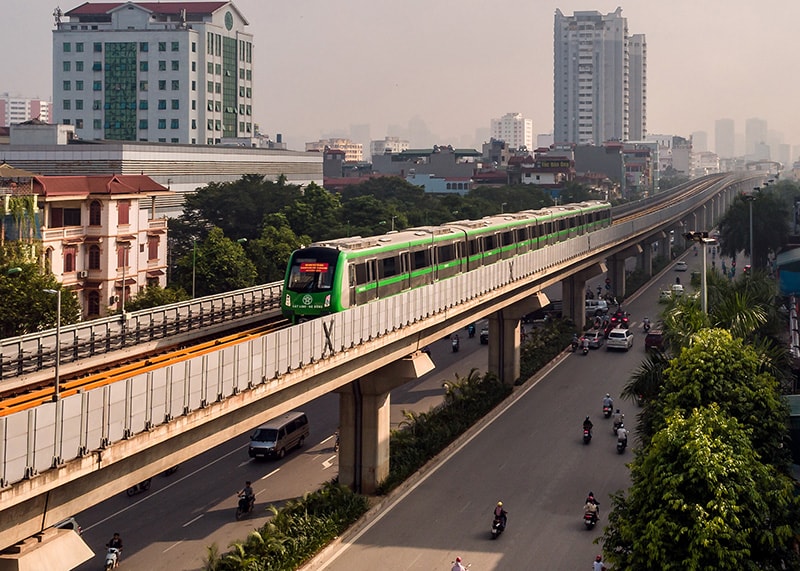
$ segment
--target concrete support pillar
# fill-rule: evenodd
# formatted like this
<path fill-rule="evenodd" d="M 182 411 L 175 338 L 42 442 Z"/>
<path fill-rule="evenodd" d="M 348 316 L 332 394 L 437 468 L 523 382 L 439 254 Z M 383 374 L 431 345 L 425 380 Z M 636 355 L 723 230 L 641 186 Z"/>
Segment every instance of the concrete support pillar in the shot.
<path fill-rule="evenodd" d="M 668 260 L 670 259 L 671 248 L 670 239 L 671 235 L 667 232 L 662 232 L 659 241 L 659 246 L 658 255 Z"/>
<path fill-rule="evenodd" d="M 520 377 L 521 319 L 525 315 L 548 305 L 549 301 L 546 295 L 540 291 L 524 300 L 506 307 L 499 311 L 489 316 L 489 340 L 488 371 L 496 375 L 503 383 L 512 384 Z"/>
<path fill-rule="evenodd" d="M 608 272 L 608 276 L 611 281 L 611 291 L 617 298 L 624 297 L 626 288 L 625 281 L 625 256 L 620 254 L 616 254 L 607 258 Z"/>
<path fill-rule="evenodd" d="M 339 481 L 364 494 L 374 494 L 380 484 L 389 474 L 390 391 L 433 370 L 434 366 L 428 355 L 420 352 L 415 354 L 380 369 L 337 390 L 339 394 L 339 432 L 340 438 L 339 461 Z"/>
<path fill-rule="evenodd" d="M 562 280 L 562 313 L 565 318 L 571 319 L 579 330 L 583 328 L 585 324 L 586 281 L 584 277 L 578 274 L 574 274 Z"/>
<path fill-rule="evenodd" d="M 654 242 L 644 242 L 642 246 L 642 253 L 637 258 L 637 266 L 643 270 L 648 276 L 652 277 L 653 273 L 652 267 L 653 255 L 654 249 L 653 251 Z"/>

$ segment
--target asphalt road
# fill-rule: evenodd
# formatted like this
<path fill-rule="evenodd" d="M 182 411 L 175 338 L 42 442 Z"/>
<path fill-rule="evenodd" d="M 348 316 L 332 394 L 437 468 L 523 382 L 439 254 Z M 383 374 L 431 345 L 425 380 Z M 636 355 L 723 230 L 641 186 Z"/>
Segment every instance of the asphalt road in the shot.
<path fill-rule="evenodd" d="M 601 419 L 601 398 L 609 391 L 615 398 L 644 355 L 640 319 L 646 314 L 656 321 L 658 288 L 675 280 L 670 269 L 640 298 L 628 305 L 636 335 L 634 349 L 627 353 L 608 353 L 603 350 L 568 355 L 558 367 L 526 392 L 457 454 L 446 462 L 330 563 L 329 569 L 365 570 L 390 565 L 398 569 L 445 569 L 458 553 L 477 570 L 507 568 L 572 569 L 587 565 L 599 549 L 591 542 L 601 531 L 586 532 L 581 522 L 583 498 L 592 489 L 607 510 L 609 493 L 629 485 L 625 462 L 631 459 L 631 450 L 619 457 L 608 421 Z M 221 551 L 267 521 L 266 507 L 301 495 L 335 476 L 338 468 L 332 440 L 338 423 L 338 397 L 329 394 L 303 407 L 311 422 L 311 436 L 303 450 L 293 452 L 281 461 L 251 461 L 247 455 L 247 433 L 181 465 L 173 475 L 153 478 L 151 490 L 130 498 L 123 493 L 75 516 L 83 528 L 83 537 L 97 555 L 78 570 L 101 569 L 106 543 L 114 532 L 120 532 L 125 544 L 122 568 L 132 570 L 200 570 L 207 547 L 215 543 Z M 436 370 L 392 393 L 391 423 L 394 427 L 404 419 L 403 410 L 425 411 L 442 400 L 442 382 L 467 375 L 472 368 L 486 371 L 487 348 L 461 331 L 460 353 L 452 353 L 449 341 L 440 340 L 431 347 Z M 502 498 L 510 513 L 508 530 L 496 543 L 489 540 L 490 509 Z M 234 518 L 237 493 L 249 478 L 256 493 L 256 508 L 250 518 L 237 522 Z M 582 444 L 580 425 L 587 414 L 595 421 L 595 436 L 589 447 Z M 636 414 L 632 404 L 618 402 L 631 421 Z M 699 258 L 686 258 L 692 267 Z"/>
<path fill-rule="evenodd" d="M 631 313 L 634 347 L 628 352 L 591 351 L 588 356 L 568 353 L 556 368 L 515 395 L 513 402 L 425 477 L 355 536 L 346 538 L 339 549 L 327 554 L 322 569 L 329 571 L 357 571 L 381 568 L 425 570 L 449 569 L 457 555 L 475 571 L 494 569 L 587 569 L 600 549 L 593 541 L 601 535 L 610 503 L 608 495 L 629 485 L 629 473 L 626 463 L 633 459 L 631 449 L 619 456 L 609 420 L 601 418 L 602 398 L 609 391 L 633 428 L 638 407 L 618 398 L 622 388 L 644 357 L 641 319 L 648 315 L 654 323 L 661 309 L 657 303 L 658 289 L 674 281 L 675 271 L 667 269 L 624 308 Z M 601 521 L 593 531 L 587 531 L 582 522 L 584 498 L 591 489 L 601 503 Z M 496 540 L 490 539 L 491 511 L 499 499 L 510 513 L 506 532 Z M 594 437 L 590 445 L 583 445 L 581 426 L 586 414 L 594 421 Z M 690 257 L 689 270 L 699 269 Z"/>

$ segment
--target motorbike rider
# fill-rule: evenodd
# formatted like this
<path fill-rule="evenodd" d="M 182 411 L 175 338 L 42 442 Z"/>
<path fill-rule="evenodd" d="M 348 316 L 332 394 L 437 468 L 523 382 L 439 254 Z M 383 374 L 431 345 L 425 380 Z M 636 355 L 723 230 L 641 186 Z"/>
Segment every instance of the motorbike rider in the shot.
<path fill-rule="evenodd" d="M 466 571 L 466 567 L 462 564 L 462 560 L 461 557 L 456 557 L 455 563 L 451 569 L 451 571 Z"/>
<path fill-rule="evenodd" d="M 255 494 L 251 486 L 251 481 L 246 481 L 245 486 L 242 491 L 238 494 L 242 501 L 244 502 L 242 507 L 249 511 L 254 502 L 255 498 Z"/>
<path fill-rule="evenodd" d="M 643 327 L 647 332 L 650 328 L 650 322 L 649 318 L 645 316 L 643 319 Z"/>
<path fill-rule="evenodd" d="M 123 544 L 120 534 L 117 532 L 115 532 L 112 537 L 106 545 L 108 548 L 112 548 L 117 549 L 117 564 L 121 559 L 121 555 Z"/>
<path fill-rule="evenodd" d="M 623 426 L 625 425 L 621 423 L 616 431 L 618 442 L 623 442 L 627 446 L 628 434 L 628 430 Z"/>
<path fill-rule="evenodd" d="M 504 509 L 502 500 L 498 502 L 493 512 L 495 518 L 500 518 L 502 528 L 505 529 L 507 522 L 507 511 Z"/>
<path fill-rule="evenodd" d="M 603 399 L 603 407 L 609 407 L 609 408 L 613 407 L 613 399 L 611 398 L 609 393 L 607 393 Z"/>
<path fill-rule="evenodd" d="M 584 337 L 583 336 L 581 340 L 582 348 L 585 351 L 583 352 L 588 351 L 589 347 L 589 342 L 588 338 Z"/>
<path fill-rule="evenodd" d="M 615 432 L 619 426 L 623 423 L 624 419 L 624 414 L 620 412 L 618 407 L 613 414 L 612 419 Z"/>
<path fill-rule="evenodd" d="M 585 430 L 589 430 L 590 434 L 593 427 L 593 423 L 591 421 L 589 416 L 587 416 L 583 422 L 583 429 Z"/>
<path fill-rule="evenodd" d="M 602 561 L 602 557 L 601 555 L 597 555 L 594 562 L 593 561 L 593 566 L 592 571 L 606 571 L 607 568 L 605 566 Z"/>
<path fill-rule="evenodd" d="M 573 333 L 571 344 L 573 351 L 579 346 L 579 339 L 577 333 Z"/>

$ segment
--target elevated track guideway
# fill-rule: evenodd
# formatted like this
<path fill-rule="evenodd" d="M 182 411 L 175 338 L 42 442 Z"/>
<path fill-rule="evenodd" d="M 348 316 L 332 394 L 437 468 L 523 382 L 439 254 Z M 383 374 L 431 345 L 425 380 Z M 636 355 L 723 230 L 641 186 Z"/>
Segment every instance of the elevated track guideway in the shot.
<path fill-rule="evenodd" d="M 8 346 L 22 354 L 25 341 L 35 347 L 39 379 L 26 395 L 19 391 L 0 402 L 0 530 L 0 547 L 12 544 L 216 444 L 249 430 L 252 426 L 362 378 L 478 318 L 493 315 L 507 305 L 523 302 L 549 284 L 570 275 L 583 259 L 625 250 L 633 242 L 660 234 L 721 193 L 728 194 L 752 188 L 756 175 L 716 175 L 685 185 L 675 196 L 658 198 L 616 211 L 611 226 L 417 289 L 289 327 L 276 321 L 256 326 L 275 310 L 280 283 L 229 294 L 251 303 L 250 329 L 191 346 L 174 336 L 135 344 L 136 349 L 164 351 L 116 367 L 79 376 L 65 374 L 58 402 L 52 402 L 52 386 L 41 386 L 42 367 L 53 347 L 44 341 L 20 340 L 3 346 L 3 367 Z M 165 313 L 147 318 L 154 324 L 140 331 L 173 328 L 186 334 L 184 325 L 165 325 Z M 169 310 L 175 322 L 197 315 L 190 304 Z M 195 337 L 231 330 L 232 322 L 224 319 L 215 330 L 192 328 Z M 135 338 L 115 326 L 124 341 L 116 344 L 110 328 L 104 344 L 125 346 Z M 91 342 L 91 331 L 85 328 L 80 344 Z M 13 376 L 0 384 L 24 380 Z M 104 360 L 117 360 L 115 354 L 107 354 Z M 78 357 L 77 368 L 88 369 Z"/>

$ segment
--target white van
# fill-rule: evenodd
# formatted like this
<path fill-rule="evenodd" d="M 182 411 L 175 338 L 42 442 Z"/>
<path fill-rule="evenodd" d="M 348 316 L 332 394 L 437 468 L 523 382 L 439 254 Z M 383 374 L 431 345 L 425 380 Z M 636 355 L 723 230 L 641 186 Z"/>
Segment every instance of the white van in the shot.
<path fill-rule="evenodd" d="M 250 441 L 248 453 L 251 458 L 262 457 L 272 457 L 283 458 L 288 451 L 296 447 L 302 447 L 306 438 L 310 435 L 309 422 L 304 412 L 293 411 L 256 428 L 250 436 Z"/>

